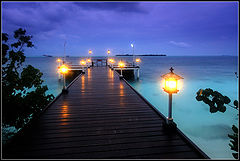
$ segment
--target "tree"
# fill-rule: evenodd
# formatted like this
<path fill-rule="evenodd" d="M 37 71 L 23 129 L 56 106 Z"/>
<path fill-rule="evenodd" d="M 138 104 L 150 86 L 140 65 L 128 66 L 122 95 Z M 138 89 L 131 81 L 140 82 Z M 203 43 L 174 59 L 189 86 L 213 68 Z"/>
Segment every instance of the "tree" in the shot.
<path fill-rule="evenodd" d="M 39 112 L 49 103 L 53 100 L 54 96 L 52 95 L 47 95 L 44 93 L 48 90 L 47 86 L 42 85 L 43 81 L 41 78 L 43 74 L 37 69 L 30 65 L 24 68 L 22 63 L 25 61 L 24 49 L 25 47 L 30 48 L 34 46 L 32 42 L 31 43 L 32 36 L 26 34 L 26 30 L 20 28 L 14 32 L 14 36 L 13 43 L 9 44 L 9 38 L 8 34 L 4 33 L 2 35 L 2 112 L 2 116 L 3 126 L 13 126 L 18 129 L 23 127 L 27 123 Z"/>
<path fill-rule="evenodd" d="M 233 102 L 234 106 L 229 105 L 229 104 L 231 101 L 227 96 L 223 96 L 222 94 L 217 91 L 214 91 L 210 88 L 206 88 L 205 90 L 201 89 L 198 90 L 196 98 L 197 101 L 202 101 L 207 104 L 209 105 L 211 114 L 212 113 L 216 113 L 218 111 L 224 113 L 226 110 L 226 106 L 224 105 L 228 105 L 236 109 L 238 109 L 238 101 L 236 100 Z M 237 153 L 232 153 L 233 157 L 238 160 L 238 128 L 234 125 L 232 126 L 233 134 L 233 135 L 228 134 L 228 137 L 231 139 L 230 142 L 229 146 L 232 148 L 230 149 L 237 152 Z"/>

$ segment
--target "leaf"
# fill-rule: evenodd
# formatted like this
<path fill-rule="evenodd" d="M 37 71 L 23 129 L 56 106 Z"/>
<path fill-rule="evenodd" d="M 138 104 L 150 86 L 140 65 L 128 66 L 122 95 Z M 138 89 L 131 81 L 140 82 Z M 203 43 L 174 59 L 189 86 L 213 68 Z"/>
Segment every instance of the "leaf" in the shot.
<path fill-rule="evenodd" d="M 238 159 L 238 153 L 232 153 L 233 157 L 236 159 Z"/>
<path fill-rule="evenodd" d="M 235 133 L 239 134 L 238 133 L 238 128 L 234 125 L 233 124 L 232 129 L 234 132 Z"/>
<path fill-rule="evenodd" d="M 231 100 L 226 96 L 224 96 L 224 103 L 227 104 L 231 102 Z"/>
<path fill-rule="evenodd" d="M 203 99 L 203 97 L 198 95 L 196 97 L 197 102 L 198 101 L 202 101 Z"/>
<path fill-rule="evenodd" d="M 236 99 L 234 102 L 234 105 L 237 109 L 238 107 L 238 101 Z"/>

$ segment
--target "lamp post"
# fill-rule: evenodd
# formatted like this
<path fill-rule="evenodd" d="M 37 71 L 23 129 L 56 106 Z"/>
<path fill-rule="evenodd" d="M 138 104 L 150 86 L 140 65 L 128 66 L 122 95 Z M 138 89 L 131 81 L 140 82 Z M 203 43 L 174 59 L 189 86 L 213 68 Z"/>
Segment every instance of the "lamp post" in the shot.
<path fill-rule="evenodd" d="M 92 50 L 89 50 L 90 59 L 92 59 L 92 55 L 91 57 L 92 53 Z M 91 67 L 91 64 L 90 65 Z"/>
<path fill-rule="evenodd" d="M 58 69 L 59 69 L 61 64 L 60 63 L 62 60 L 58 58 L 57 60 L 58 64 Z M 60 81 L 61 78 L 60 71 L 58 71 L 58 78 Z"/>
<path fill-rule="evenodd" d="M 133 57 L 132 55 L 133 59 L 133 67 L 134 65 L 134 46 L 132 42 L 131 46 L 133 49 Z"/>
<path fill-rule="evenodd" d="M 89 50 L 89 55 L 93 54 L 92 53 L 92 50 Z"/>
<path fill-rule="evenodd" d="M 110 58 L 109 61 L 111 63 L 111 67 L 110 65 L 111 69 L 113 69 L 113 65 L 115 61 L 113 60 L 115 59 Z"/>
<path fill-rule="evenodd" d="M 82 66 L 82 73 L 84 74 L 85 73 L 84 66 L 86 65 L 86 61 L 82 60 L 81 59 L 80 63 Z"/>
<path fill-rule="evenodd" d="M 138 58 L 135 60 L 138 68 L 137 71 L 137 79 L 139 79 L 139 73 L 140 75 L 139 70 L 139 63 L 142 61 L 140 60 L 142 59 Z"/>
<path fill-rule="evenodd" d="M 110 53 L 110 50 L 107 50 L 107 55 L 108 55 L 107 60 L 107 64 L 108 66 L 108 61 Z"/>
<path fill-rule="evenodd" d="M 139 63 L 142 61 L 140 60 L 142 59 L 138 58 L 134 61 L 136 61 L 137 66 L 139 66 Z"/>
<path fill-rule="evenodd" d="M 175 129 L 177 125 L 173 122 L 172 113 L 172 94 L 177 93 L 178 93 L 179 89 L 178 91 L 178 80 L 179 80 L 184 78 L 174 73 L 173 72 L 174 69 L 172 67 L 168 70 L 170 70 L 170 72 L 161 76 L 164 80 L 164 88 L 163 86 L 164 91 L 168 93 L 169 95 L 169 107 L 168 116 L 166 122 L 166 127 L 170 128 L 171 129 Z"/>
<path fill-rule="evenodd" d="M 64 57 L 63 64 L 66 63 L 66 55 L 65 51 L 66 41 L 64 43 Z"/>
<path fill-rule="evenodd" d="M 88 60 L 87 58 L 88 68 L 91 66 L 91 59 L 89 58 Z"/>
<path fill-rule="evenodd" d="M 65 79 L 65 73 L 66 75 L 68 71 L 68 67 L 67 66 L 63 64 L 59 69 L 59 71 L 62 75 L 63 73 L 63 87 L 62 92 L 64 93 L 68 93 L 68 91 L 66 87 L 66 79 L 65 81 L 66 77 Z"/>
<path fill-rule="evenodd" d="M 121 70 L 120 77 L 121 80 L 123 77 L 122 72 L 122 68 L 126 66 L 125 65 L 121 60 L 118 64 L 118 68 L 119 66 Z"/>
<path fill-rule="evenodd" d="M 60 66 L 60 62 L 63 61 L 59 58 L 57 59 L 58 65 L 59 66 Z"/>

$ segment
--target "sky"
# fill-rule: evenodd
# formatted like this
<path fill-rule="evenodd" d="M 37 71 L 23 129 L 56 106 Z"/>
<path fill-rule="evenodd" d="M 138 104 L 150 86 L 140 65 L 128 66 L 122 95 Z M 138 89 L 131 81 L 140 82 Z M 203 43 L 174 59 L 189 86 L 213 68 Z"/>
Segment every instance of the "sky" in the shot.
<path fill-rule="evenodd" d="M 41 56 L 44 54 L 55 56 L 64 56 L 64 42 L 66 42 L 66 55 L 73 56 L 88 56 L 88 50 L 92 50 L 92 56 L 102 56 L 107 55 L 107 50 L 111 50 L 111 55 L 122 54 L 133 54 L 133 49 L 130 44 L 134 43 L 134 54 L 165 54 L 168 56 L 208 56 L 229 55 L 238 56 L 238 44 L 238 1 L 227 2 L 203 2 L 155 2 L 144 1 L 136 2 L 93 2 L 89 1 L 83 2 L 33 2 L 2 2 L 1 8 L 2 10 L 2 33 L 8 33 L 10 38 L 14 31 L 20 28 L 26 29 L 27 33 L 33 36 L 32 40 L 35 46 L 33 49 L 25 49 L 25 56 Z"/>

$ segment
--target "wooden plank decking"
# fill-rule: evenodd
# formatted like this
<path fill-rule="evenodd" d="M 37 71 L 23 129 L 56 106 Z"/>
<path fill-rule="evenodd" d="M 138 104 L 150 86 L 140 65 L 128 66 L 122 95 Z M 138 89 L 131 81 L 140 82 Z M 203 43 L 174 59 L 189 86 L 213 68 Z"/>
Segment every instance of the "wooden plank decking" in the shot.
<path fill-rule="evenodd" d="M 79 77 L 69 88 L 69 93 L 65 95 L 61 95 L 41 116 L 31 129 L 23 136 L 11 144 L 7 149 L 3 149 L 3 158 L 30 158 L 34 159 L 47 158 L 89 159 L 94 158 L 115 158 L 119 159 L 126 158 L 156 158 L 160 159 L 187 158 L 204 158 L 204 156 L 195 149 L 177 133 L 170 133 L 163 129 L 162 124 L 164 120 L 140 97 L 123 81 L 119 80 L 118 74 L 106 67 L 95 67 L 87 70 L 85 74 Z"/>

